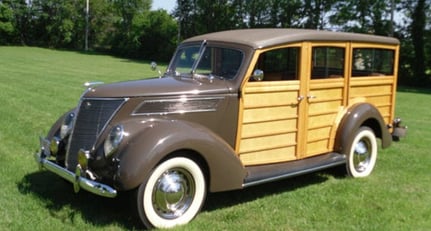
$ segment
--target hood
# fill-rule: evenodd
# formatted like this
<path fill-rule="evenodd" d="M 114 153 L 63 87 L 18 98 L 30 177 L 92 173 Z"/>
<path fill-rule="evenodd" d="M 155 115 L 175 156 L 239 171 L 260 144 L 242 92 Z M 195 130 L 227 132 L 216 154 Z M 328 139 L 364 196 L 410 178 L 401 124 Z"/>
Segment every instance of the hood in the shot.
<path fill-rule="evenodd" d="M 193 79 L 188 77 L 165 77 L 161 78 L 155 78 L 140 80 L 122 82 L 100 85 L 87 92 L 84 97 L 91 98 L 116 98 L 148 96 L 163 96 L 178 95 L 213 94 L 230 93 L 229 89 L 227 86 L 227 81 L 225 80 L 215 78 L 212 80 L 205 78 L 197 78 Z"/>

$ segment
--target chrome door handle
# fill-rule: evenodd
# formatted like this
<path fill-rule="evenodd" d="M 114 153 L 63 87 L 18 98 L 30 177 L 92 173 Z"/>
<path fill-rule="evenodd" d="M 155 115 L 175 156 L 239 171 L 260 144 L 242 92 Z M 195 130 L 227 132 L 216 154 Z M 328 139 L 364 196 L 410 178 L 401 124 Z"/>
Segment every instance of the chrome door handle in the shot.
<path fill-rule="evenodd" d="M 308 95 L 307 98 L 308 99 L 314 99 L 318 97 L 312 95 Z"/>
<path fill-rule="evenodd" d="M 301 95 L 302 96 L 298 96 L 297 99 L 298 101 L 302 101 L 305 97 Z"/>

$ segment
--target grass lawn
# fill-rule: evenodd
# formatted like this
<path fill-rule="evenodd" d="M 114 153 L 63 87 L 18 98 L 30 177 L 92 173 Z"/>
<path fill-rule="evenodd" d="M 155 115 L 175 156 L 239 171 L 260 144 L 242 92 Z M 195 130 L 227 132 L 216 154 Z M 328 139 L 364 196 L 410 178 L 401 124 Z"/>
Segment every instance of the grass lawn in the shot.
<path fill-rule="evenodd" d="M 46 134 L 51 125 L 61 114 L 75 105 L 84 89 L 81 84 L 87 81 L 113 82 L 155 76 L 156 72 L 151 71 L 149 63 L 111 57 L 102 55 L 24 47 L 0 47 L 0 230 L 137 230 L 142 228 L 137 218 L 132 217 L 124 196 L 114 199 L 102 198 L 86 192 L 74 193 L 72 186 L 49 172 L 39 170 L 33 159 L 33 154 L 38 148 L 38 136 Z M 353 179 L 345 177 L 343 167 L 250 188 L 238 191 L 210 194 L 202 211 L 191 224 L 173 230 L 364 230 L 431 230 L 431 155 L 429 151 L 431 144 L 431 91 L 401 88 L 397 97 L 397 113 L 409 127 L 408 136 L 389 148 L 380 151 L 376 168 L 370 177 L 363 179 Z"/>

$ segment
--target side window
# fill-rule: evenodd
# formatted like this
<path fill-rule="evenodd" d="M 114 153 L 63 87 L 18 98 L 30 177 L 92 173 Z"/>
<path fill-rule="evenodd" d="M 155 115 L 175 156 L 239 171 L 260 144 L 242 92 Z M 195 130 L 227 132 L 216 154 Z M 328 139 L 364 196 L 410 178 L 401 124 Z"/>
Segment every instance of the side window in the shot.
<path fill-rule="evenodd" d="M 353 48 L 352 73 L 352 77 L 374 76 L 378 76 L 393 75 L 394 63 L 394 51 L 389 49 L 369 48 Z"/>
<path fill-rule="evenodd" d="M 338 47 L 313 47 L 312 54 L 312 70 L 311 79 L 334 78 L 340 78 L 344 77 L 344 63 L 345 49 Z"/>
<path fill-rule="evenodd" d="M 243 56 L 242 51 L 225 48 L 211 47 L 207 47 L 202 57 L 198 66 L 197 65 L 196 73 L 201 74 L 209 75 L 210 74 L 219 76 L 227 79 L 231 79 L 235 77 L 239 69 L 242 62 Z"/>
<path fill-rule="evenodd" d="M 260 69 L 264 71 L 264 81 L 270 81 L 293 80 L 297 80 L 299 76 L 300 51 L 299 47 L 288 47 L 290 48 L 285 48 L 268 51 L 261 54 L 256 65 L 255 69 Z"/>

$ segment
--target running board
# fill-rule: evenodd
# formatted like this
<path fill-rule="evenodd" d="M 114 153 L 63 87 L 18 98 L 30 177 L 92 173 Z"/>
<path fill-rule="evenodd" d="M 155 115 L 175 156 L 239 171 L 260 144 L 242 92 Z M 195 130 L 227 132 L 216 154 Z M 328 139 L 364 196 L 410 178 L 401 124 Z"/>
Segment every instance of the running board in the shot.
<path fill-rule="evenodd" d="M 321 155 L 300 160 L 281 163 L 265 165 L 253 166 L 246 167 L 248 174 L 244 181 L 243 188 L 248 187 L 256 185 L 279 180 L 325 169 L 344 164 L 346 163 L 346 156 L 341 154 L 335 153 L 329 153 L 327 154 Z"/>

